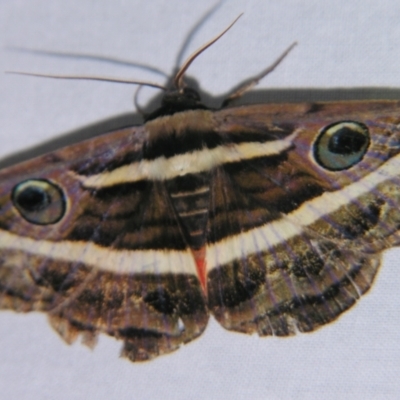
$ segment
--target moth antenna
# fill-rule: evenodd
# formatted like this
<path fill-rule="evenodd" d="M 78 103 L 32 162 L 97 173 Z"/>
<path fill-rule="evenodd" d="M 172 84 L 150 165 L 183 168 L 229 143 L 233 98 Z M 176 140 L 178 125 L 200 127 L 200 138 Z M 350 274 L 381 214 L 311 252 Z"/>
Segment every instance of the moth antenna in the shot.
<path fill-rule="evenodd" d="M 183 88 L 183 77 L 186 71 L 194 60 L 203 52 L 212 45 L 224 35 L 238 20 L 243 14 L 242 12 L 225 30 L 195 51 L 184 63 L 177 73 L 174 79 L 174 84 L 177 89 L 180 90 Z"/>
<path fill-rule="evenodd" d="M 143 86 L 141 85 L 139 85 L 135 91 L 134 98 L 134 105 L 136 109 L 142 116 L 143 117 L 145 117 L 145 113 L 146 114 L 139 104 L 138 100 L 138 96 L 140 91 Z"/>
<path fill-rule="evenodd" d="M 222 106 L 225 106 L 235 99 L 243 95 L 247 91 L 259 83 L 259 81 L 274 70 L 283 60 L 289 53 L 298 43 L 294 41 L 273 63 L 260 73 L 255 76 L 248 79 L 226 99 L 223 102 Z"/>
<path fill-rule="evenodd" d="M 43 74 L 31 73 L 15 71 L 6 71 L 5 73 L 28 76 L 50 78 L 56 79 L 75 80 L 89 80 L 107 82 L 129 84 L 134 84 L 151 87 L 159 89 L 166 91 L 168 89 L 161 85 L 152 82 L 133 80 L 127 80 L 114 78 L 110 77 L 90 76 L 61 75 Z"/>
<path fill-rule="evenodd" d="M 176 60 L 174 70 L 178 70 L 180 66 L 183 62 L 183 56 L 192 40 L 198 31 L 202 26 L 210 17 L 213 13 L 217 11 L 225 0 L 220 0 L 210 9 L 206 12 L 190 31 L 186 36 L 186 38 L 179 51 Z"/>
<path fill-rule="evenodd" d="M 104 56 L 92 54 L 74 53 L 54 51 L 48 50 L 32 49 L 21 47 L 7 46 L 6 49 L 8 50 L 25 53 L 55 57 L 65 58 L 69 58 L 87 60 L 105 62 L 125 66 L 133 67 L 145 70 L 162 76 L 165 78 L 169 78 L 168 74 L 161 70 L 153 66 L 141 63 L 138 63 L 127 60 Z"/>

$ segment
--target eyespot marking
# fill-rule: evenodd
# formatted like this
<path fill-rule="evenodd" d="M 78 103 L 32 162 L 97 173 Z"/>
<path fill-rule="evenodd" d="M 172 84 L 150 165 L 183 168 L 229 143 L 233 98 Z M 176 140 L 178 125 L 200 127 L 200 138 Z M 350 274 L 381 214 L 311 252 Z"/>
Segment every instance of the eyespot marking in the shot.
<path fill-rule="evenodd" d="M 347 169 L 358 163 L 362 159 L 366 152 L 370 142 L 370 136 L 367 126 L 359 122 L 351 121 L 341 121 L 329 125 L 323 128 L 315 141 L 313 150 L 315 159 L 319 165 L 329 170 L 335 171 Z"/>
<path fill-rule="evenodd" d="M 31 223 L 39 225 L 46 225 L 53 224 L 59 221 L 65 214 L 66 206 L 64 194 L 60 187 L 49 181 L 42 179 L 30 179 L 17 184 L 12 191 L 12 201 L 15 207 L 24 219 Z"/>

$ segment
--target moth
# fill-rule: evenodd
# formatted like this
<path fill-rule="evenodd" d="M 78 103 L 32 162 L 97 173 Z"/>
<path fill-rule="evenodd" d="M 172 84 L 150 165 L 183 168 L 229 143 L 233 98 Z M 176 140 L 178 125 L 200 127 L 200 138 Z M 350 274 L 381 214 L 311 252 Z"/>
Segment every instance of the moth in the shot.
<path fill-rule="evenodd" d="M 162 105 L 148 116 L 144 124 L 111 132 L 0 171 L 0 307 L 20 312 L 39 311 L 47 314 L 51 325 L 68 344 L 81 336 L 84 343 L 93 347 L 100 332 L 123 341 L 122 355 L 133 361 L 143 361 L 171 352 L 201 335 L 211 315 L 227 330 L 262 336 L 288 336 L 300 332 L 310 332 L 334 320 L 369 290 L 380 265 L 383 250 L 399 245 L 400 101 L 371 101 L 283 104 L 264 104 L 208 109 L 194 90 L 184 85 L 183 76 L 193 57 L 176 74 L 173 90 L 166 92 Z"/>

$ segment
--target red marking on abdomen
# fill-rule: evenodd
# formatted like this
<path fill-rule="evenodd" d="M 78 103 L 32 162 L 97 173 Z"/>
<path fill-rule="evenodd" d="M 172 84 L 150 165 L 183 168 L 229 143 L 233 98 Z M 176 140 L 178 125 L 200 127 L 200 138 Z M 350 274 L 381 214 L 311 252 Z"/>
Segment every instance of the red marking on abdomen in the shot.
<path fill-rule="evenodd" d="M 204 245 L 203 247 L 197 250 L 192 250 L 196 264 L 197 271 L 198 275 L 203 291 L 206 296 L 207 293 L 206 288 L 207 284 L 206 279 L 206 263 L 205 261 L 206 249 Z"/>

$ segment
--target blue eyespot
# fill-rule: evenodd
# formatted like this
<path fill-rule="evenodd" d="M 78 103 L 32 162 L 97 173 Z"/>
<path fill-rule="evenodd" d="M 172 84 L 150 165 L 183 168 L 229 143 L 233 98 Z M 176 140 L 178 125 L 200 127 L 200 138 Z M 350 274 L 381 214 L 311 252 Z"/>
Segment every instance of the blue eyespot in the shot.
<path fill-rule="evenodd" d="M 38 179 L 31 179 L 17 184 L 12 191 L 12 201 L 15 207 L 23 218 L 34 224 L 43 225 L 53 224 L 59 221 L 65 213 L 66 208 L 64 195 L 61 189 L 53 183 L 46 180 Z"/>
<path fill-rule="evenodd" d="M 329 125 L 322 129 L 314 144 L 314 158 L 324 168 L 335 171 L 347 169 L 360 162 L 367 150 L 370 142 L 369 132 L 367 126 L 359 122 L 351 121 L 341 121 L 336 123 Z"/>

